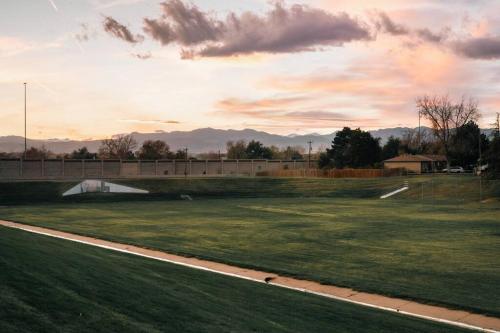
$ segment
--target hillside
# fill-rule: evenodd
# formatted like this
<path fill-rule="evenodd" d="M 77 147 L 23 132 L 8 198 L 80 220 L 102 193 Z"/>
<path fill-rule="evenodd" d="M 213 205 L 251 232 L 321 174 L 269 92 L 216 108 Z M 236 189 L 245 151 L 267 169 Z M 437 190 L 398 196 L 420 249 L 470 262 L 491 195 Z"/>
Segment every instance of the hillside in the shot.
<path fill-rule="evenodd" d="M 153 133 L 131 133 L 140 144 L 146 140 L 162 140 L 168 143 L 173 151 L 187 146 L 192 153 L 197 153 L 221 150 L 225 152 L 226 142 L 232 140 L 256 140 L 260 141 L 266 145 L 274 145 L 279 147 L 294 146 L 301 146 L 306 147 L 308 141 L 313 141 L 313 150 L 324 149 L 330 146 L 335 133 L 327 134 L 323 135 L 319 134 L 297 135 L 279 135 L 251 129 L 237 130 L 224 130 L 209 128 L 203 128 L 190 131 L 157 132 Z M 92 152 L 96 152 L 102 140 L 77 140 L 61 139 L 39 140 L 28 139 L 28 146 L 40 147 L 44 146 L 48 149 L 56 153 L 66 153 L 85 146 Z M 20 136 L 4 136 L 0 138 L 0 151 L 9 152 L 22 151 L 24 148 L 24 138 Z M 382 129 L 371 131 L 374 136 L 381 138 L 381 142 L 385 142 L 390 135 L 400 137 L 408 128 L 399 128 Z"/>
<path fill-rule="evenodd" d="M 147 140 L 162 140 L 168 143 L 172 150 L 182 149 L 188 147 L 191 153 L 198 153 L 221 150 L 224 153 L 227 141 L 246 140 L 244 141 L 257 140 L 266 145 L 274 145 L 282 148 L 288 146 L 301 146 L 307 148 L 307 141 L 312 141 L 313 151 L 323 150 L 331 145 L 335 132 L 323 135 L 319 134 L 295 135 L 279 135 L 251 129 L 237 130 L 225 130 L 209 128 L 202 128 L 190 131 L 157 132 L 153 133 L 131 133 L 140 145 Z M 28 138 L 28 147 L 39 147 L 43 146 L 55 153 L 67 153 L 79 148 L 85 146 L 92 152 L 96 152 L 102 140 L 81 140 L 83 141 L 64 139 L 34 140 Z M 0 152 L 18 152 L 24 150 L 24 138 L 20 136 L 4 136 L 0 138 Z M 381 144 L 385 143 L 390 136 L 398 137 L 402 137 L 409 128 L 403 127 L 381 129 L 370 131 L 373 136 L 381 139 Z M 483 130 L 488 135 L 491 130 Z M 424 131 L 430 128 L 422 127 Z"/>

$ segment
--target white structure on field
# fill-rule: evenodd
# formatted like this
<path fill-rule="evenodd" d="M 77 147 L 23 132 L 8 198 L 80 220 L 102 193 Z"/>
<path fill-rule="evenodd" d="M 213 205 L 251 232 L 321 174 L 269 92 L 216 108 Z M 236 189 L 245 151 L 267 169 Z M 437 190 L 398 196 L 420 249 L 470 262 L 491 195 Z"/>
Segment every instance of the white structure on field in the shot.
<path fill-rule="evenodd" d="M 394 195 L 400 193 L 409 189 L 409 182 L 407 181 L 405 181 L 404 184 L 405 185 L 401 188 L 386 194 L 381 196 L 380 199 L 385 199 Z"/>
<path fill-rule="evenodd" d="M 99 180 L 86 180 L 73 187 L 67 191 L 63 193 L 63 196 L 67 196 L 80 194 L 89 192 L 120 193 L 128 193 L 145 194 L 149 193 L 148 191 L 126 186 L 120 185 Z"/>

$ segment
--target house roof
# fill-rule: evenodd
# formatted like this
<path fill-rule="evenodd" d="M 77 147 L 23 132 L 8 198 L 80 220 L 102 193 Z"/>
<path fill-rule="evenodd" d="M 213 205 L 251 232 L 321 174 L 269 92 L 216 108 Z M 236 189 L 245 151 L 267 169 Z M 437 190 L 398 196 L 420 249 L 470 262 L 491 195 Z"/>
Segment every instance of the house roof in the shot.
<path fill-rule="evenodd" d="M 390 162 L 443 162 L 447 161 L 446 157 L 443 155 L 416 155 L 404 154 L 384 161 L 385 163 Z"/>

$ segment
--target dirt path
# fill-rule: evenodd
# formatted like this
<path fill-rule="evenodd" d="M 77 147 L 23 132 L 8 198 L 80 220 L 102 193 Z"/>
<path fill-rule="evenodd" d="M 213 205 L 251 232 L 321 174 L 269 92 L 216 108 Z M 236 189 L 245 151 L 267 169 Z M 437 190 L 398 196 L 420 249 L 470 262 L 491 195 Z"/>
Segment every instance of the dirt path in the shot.
<path fill-rule="evenodd" d="M 342 288 L 329 285 L 323 285 L 315 282 L 280 276 L 272 273 L 241 268 L 224 264 L 193 258 L 189 258 L 158 251 L 146 249 L 140 247 L 112 242 L 49 229 L 0 220 L 0 226 L 3 226 L 86 244 L 107 249 L 131 254 L 212 272 L 281 287 L 357 304 L 365 306 L 444 323 L 460 327 L 487 332 L 495 332 L 500 333 L 500 318 L 490 317 L 459 310 L 455 310 L 413 302 L 407 300 L 360 292 L 347 288 Z"/>

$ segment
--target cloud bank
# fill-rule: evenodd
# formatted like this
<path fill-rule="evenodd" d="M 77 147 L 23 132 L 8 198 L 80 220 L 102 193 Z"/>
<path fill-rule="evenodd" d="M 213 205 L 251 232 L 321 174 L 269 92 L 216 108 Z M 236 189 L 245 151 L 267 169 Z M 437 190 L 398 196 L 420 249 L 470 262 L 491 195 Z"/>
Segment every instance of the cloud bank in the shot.
<path fill-rule="evenodd" d="M 378 18 L 375 24 L 378 30 L 391 35 L 400 36 L 406 36 L 419 38 L 422 41 L 430 43 L 442 43 L 444 47 L 458 55 L 468 58 L 474 59 L 491 60 L 500 59 L 500 36 L 473 37 L 457 38 L 451 41 L 449 37 L 450 31 L 448 28 L 443 29 L 440 33 L 436 33 L 427 28 L 417 29 L 411 29 L 404 25 L 395 22 L 384 12 L 377 13 Z"/>
<path fill-rule="evenodd" d="M 183 49 L 182 56 L 186 58 L 197 56 L 206 57 L 221 57 L 259 53 L 285 53 L 305 51 L 327 46 L 340 46 L 347 42 L 368 40 L 372 39 L 368 26 L 345 13 L 335 14 L 303 5 L 294 5 L 290 7 L 286 7 L 280 2 L 274 4 L 273 8 L 263 15 L 259 15 L 248 11 L 241 14 L 229 13 L 224 20 L 220 20 L 208 13 L 201 11 L 196 5 L 187 5 L 179 0 L 170 0 L 161 4 L 162 10 L 162 16 L 157 19 L 144 19 L 144 32 L 155 40 L 164 45 L 175 43 L 188 49 Z"/>
<path fill-rule="evenodd" d="M 186 3 L 181 0 L 168 0 L 160 4 L 161 12 L 160 18 L 143 18 L 143 31 L 145 35 L 158 42 L 163 46 L 176 45 L 180 47 L 181 59 L 191 59 L 199 57 L 226 57 L 264 53 L 274 54 L 281 53 L 291 53 L 320 50 L 326 47 L 338 46 L 357 41 L 374 41 L 376 31 L 401 38 L 405 38 L 407 47 L 425 43 L 437 45 L 456 54 L 466 58 L 491 60 L 500 58 L 500 37 L 470 38 L 466 37 L 451 39 L 452 32 L 448 27 L 435 32 L 427 28 L 413 28 L 394 21 L 386 12 L 378 11 L 372 12 L 370 25 L 344 12 L 336 14 L 320 9 L 298 4 L 287 6 L 281 1 L 275 2 L 269 10 L 263 14 L 246 11 L 239 14 L 231 12 L 221 19 L 212 13 L 205 12 L 195 5 Z M 141 43 L 144 39 L 144 35 L 132 33 L 128 28 L 111 17 L 107 16 L 103 23 L 104 30 L 112 36 L 132 44 Z M 142 55 L 135 55 L 142 60 L 150 57 Z"/>
<path fill-rule="evenodd" d="M 484 37 L 480 38 L 471 38 L 454 42 L 452 45 L 453 50 L 457 53 L 466 57 L 476 59 L 492 60 L 493 59 L 500 59 L 500 37 Z"/>

